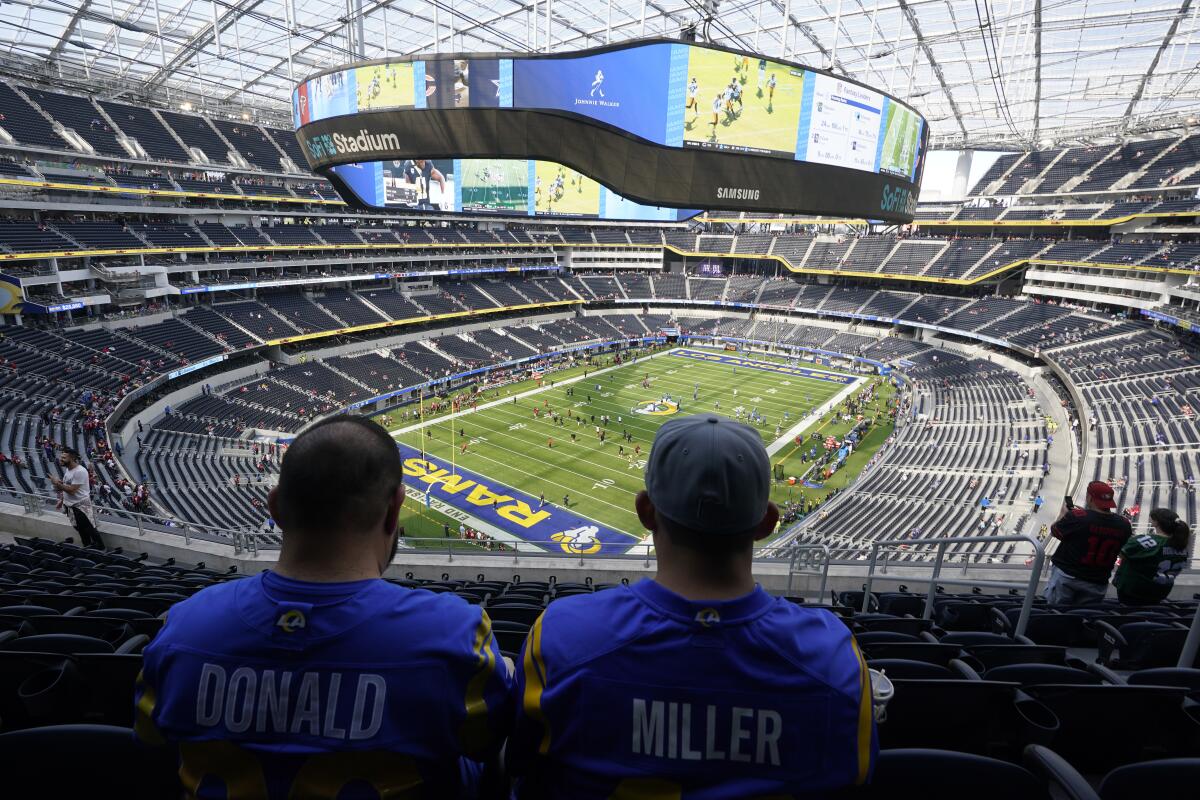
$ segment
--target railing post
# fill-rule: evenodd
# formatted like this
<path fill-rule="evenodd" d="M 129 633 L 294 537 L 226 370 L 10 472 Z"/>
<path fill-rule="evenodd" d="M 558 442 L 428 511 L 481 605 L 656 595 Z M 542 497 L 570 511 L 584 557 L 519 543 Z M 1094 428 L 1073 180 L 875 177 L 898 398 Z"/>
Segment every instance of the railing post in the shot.
<path fill-rule="evenodd" d="M 824 560 L 822 567 L 819 593 L 818 598 L 823 601 L 827 586 L 828 573 L 831 559 L 830 555 L 830 551 L 827 545 L 822 545 L 821 550 Z"/>
<path fill-rule="evenodd" d="M 137 523 L 138 533 L 139 537 L 143 537 L 145 533 L 142 518 L 140 514 L 135 515 L 135 519 Z"/>
<path fill-rule="evenodd" d="M 788 578 L 786 592 L 787 596 L 791 596 L 793 592 L 793 581 L 795 570 L 796 561 L 799 556 L 799 549 L 793 551 L 789 561 Z"/>
<path fill-rule="evenodd" d="M 1036 594 L 1044 561 L 1044 546 L 1034 539 L 1034 563 L 1032 567 L 1029 583 L 1026 590 L 1017 624 L 1014 630 L 1014 636 L 1023 635 L 1028 625 L 1034 598 Z"/>
<path fill-rule="evenodd" d="M 927 590 L 927 594 L 925 607 L 923 615 L 923 619 L 932 619 L 937 582 L 943 563 L 947 542 L 939 543 L 937 555 L 933 568 Z"/>
<path fill-rule="evenodd" d="M 872 546 L 868 567 L 866 581 L 864 585 L 863 600 L 861 609 L 862 613 L 867 613 L 869 609 L 869 600 L 873 584 L 873 580 L 877 558 L 881 546 L 876 542 Z"/>

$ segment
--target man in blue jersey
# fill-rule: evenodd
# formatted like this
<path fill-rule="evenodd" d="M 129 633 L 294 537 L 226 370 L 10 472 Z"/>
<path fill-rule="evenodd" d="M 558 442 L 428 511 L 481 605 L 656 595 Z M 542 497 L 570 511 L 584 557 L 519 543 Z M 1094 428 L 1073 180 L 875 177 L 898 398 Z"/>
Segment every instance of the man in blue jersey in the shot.
<path fill-rule="evenodd" d="M 645 486 L 634 502 L 641 523 L 652 533 L 659 566 L 655 579 L 553 602 L 532 627 L 517 674 L 518 715 L 506 752 L 520 799 L 670 797 L 679 800 L 727 800 L 827 793 L 868 781 L 877 749 L 868 670 L 845 625 L 829 611 L 805 608 L 771 596 L 755 585 L 751 570 L 753 542 L 772 533 L 780 514 L 769 498 L 770 464 L 759 434 L 749 427 L 717 415 L 699 415 L 667 421 L 657 432 L 646 467 Z"/>
<path fill-rule="evenodd" d="M 496 645 L 486 613 L 458 598 L 405 588 L 380 580 L 397 547 L 399 513 L 404 497 L 400 459 L 394 441 L 375 422 L 343 416 L 317 424 L 297 438 L 282 460 L 278 486 L 269 494 L 268 505 L 284 536 L 278 564 L 270 571 L 210 587 L 171 608 L 162 631 L 146 649 L 136 691 L 136 736 L 149 743 L 178 742 L 181 779 L 188 796 L 203 798 L 253 798 L 403 796 L 468 797 L 480 772 L 479 762 L 496 752 L 511 722 L 511 675 Z"/>

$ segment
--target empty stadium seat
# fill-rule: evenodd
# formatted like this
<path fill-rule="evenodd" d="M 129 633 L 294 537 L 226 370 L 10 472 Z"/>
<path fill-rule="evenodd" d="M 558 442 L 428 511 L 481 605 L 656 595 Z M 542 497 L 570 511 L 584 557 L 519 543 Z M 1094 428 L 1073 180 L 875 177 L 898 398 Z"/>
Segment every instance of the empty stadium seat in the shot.
<path fill-rule="evenodd" d="M 1093 623 L 1100 633 L 1099 644 L 1099 657 L 1107 666 L 1134 670 L 1177 665 L 1188 629 L 1178 624 L 1146 621 L 1128 622 L 1115 626 L 1104 620 L 1097 620 Z"/>
<path fill-rule="evenodd" d="M 1046 744 L 1083 772 L 1102 772 L 1115 766 L 1152 758 L 1179 756 L 1200 752 L 1200 718 L 1196 704 L 1187 700 L 1185 689 L 1179 687 L 1050 684 L 1027 686 L 1022 690 L 1030 700 L 1050 711 L 1059 724 L 1050 740 L 1030 743 Z"/>
<path fill-rule="evenodd" d="M 1200 692 L 1200 669 L 1194 668 L 1160 667 L 1139 670 L 1131 673 L 1127 676 L 1126 680 L 1129 685 L 1150 685 L 1183 687 L 1193 693 Z"/>
<path fill-rule="evenodd" d="M 898 748 L 881 751 L 877 759 L 870 785 L 846 794 L 846 797 L 892 800 L 898 798 L 920 797 L 929 800 L 1013 800 L 1017 798 L 1032 800 L 1049 800 L 1051 795 L 1048 781 L 1015 763 L 979 755 L 941 750 L 910 748 Z M 1070 786 L 1080 792 L 1072 800 L 1093 800 L 1086 792 L 1091 790 L 1081 776 L 1076 776 Z"/>
<path fill-rule="evenodd" d="M 1102 780 L 1098 789 L 1101 800 L 1142 800 L 1146 795 L 1148 787 L 1153 787 L 1154 794 L 1166 797 L 1183 797 L 1194 792 L 1200 784 L 1200 758 L 1173 758 L 1154 760 L 1123 766 L 1109 772 Z"/>
<path fill-rule="evenodd" d="M 0 734 L 0 762 L 4 762 L 3 779 L 5 788 L 16 796 L 81 797 L 85 796 L 159 799 L 178 795 L 180 790 L 177 775 L 177 754 L 173 748 L 149 748 L 135 743 L 131 728 L 102 725 L 56 725 Z"/>

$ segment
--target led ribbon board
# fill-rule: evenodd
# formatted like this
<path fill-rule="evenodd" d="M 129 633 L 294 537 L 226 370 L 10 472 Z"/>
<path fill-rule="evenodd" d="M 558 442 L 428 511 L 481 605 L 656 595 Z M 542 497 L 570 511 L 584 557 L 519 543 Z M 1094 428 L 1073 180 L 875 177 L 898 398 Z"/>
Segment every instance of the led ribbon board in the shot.
<path fill-rule="evenodd" d="M 667 40 L 644 40 L 604 48 L 548 55 L 460 54 L 421 59 L 377 61 L 322 72 L 300 83 L 292 97 L 297 136 L 312 168 L 328 176 L 350 202 L 364 206 L 413 210 L 667 220 L 682 218 L 677 209 L 722 209 L 861 217 L 905 223 L 912 220 L 927 148 L 928 128 L 922 115 L 893 97 L 846 78 L 749 53 Z"/>

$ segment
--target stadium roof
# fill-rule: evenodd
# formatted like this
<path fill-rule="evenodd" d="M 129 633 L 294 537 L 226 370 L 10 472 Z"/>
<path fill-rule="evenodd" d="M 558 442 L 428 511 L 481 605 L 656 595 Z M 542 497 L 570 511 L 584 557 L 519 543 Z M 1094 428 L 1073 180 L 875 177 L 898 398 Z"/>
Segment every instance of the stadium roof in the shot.
<path fill-rule="evenodd" d="M 402 0 L 7 0 L 0 9 L 0 68 L 9 74 L 114 96 L 287 118 L 293 82 L 317 70 L 364 58 L 458 51 L 567 51 L 643 37 L 676 37 L 692 25 L 709 41 L 833 69 L 908 100 L 930 119 L 935 147 L 1033 147 L 1055 142 L 1108 141 L 1182 126 L 1200 110 L 1200 0 L 812 0 Z"/>

